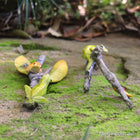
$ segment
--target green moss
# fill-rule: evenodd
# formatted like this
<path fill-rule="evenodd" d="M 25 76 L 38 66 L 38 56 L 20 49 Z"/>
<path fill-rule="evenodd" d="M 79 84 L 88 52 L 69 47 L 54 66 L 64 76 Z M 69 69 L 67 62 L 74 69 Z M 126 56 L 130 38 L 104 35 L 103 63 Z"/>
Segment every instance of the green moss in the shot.
<path fill-rule="evenodd" d="M 38 56 L 41 55 L 37 52 L 34 52 L 33 54 L 34 56 Z"/>
<path fill-rule="evenodd" d="M 61 50 L 57 47 L 53 47 L 40 45 L 35 43 L 31 43 L 29 44 L 22 44 L 23 48 L 26 50 L 39 50 L 37 49 L 42 50 L 49 50 L 47 51 L 51 50 L 50 51 L 54 50 L 52 51 L 57 50 Z"/>
<path fill-rule="evenodd" d="M 32 140 L 36 139 L 40 140 L 45 139 L 52 140 L 50 139 L 65 140 L 75 140 L 83 138 L 87 128 L 90 124 L 91 126 L 88 133 L 88 140 L 97 139 L 113 139 L 120 140 L 126 138 L 129 140 L 135 137 L 140 137 L 139 118 L 140 87 L 136 85 L 129 85 L 125 82 L 121 82 L 128 92 L 129 92 L 134 96 L 130 99 L 134 104 L 135 108 L 130 111 L 118 93 L 113 90 L 110 84 L 104 77 L 104 75 L 94 76 L 91 81 L 91 86 L 88 94 L 83 93 L 84 73 L 82 70 L 71 68 L 66 78 L 59 82 L 49 85 L 47 93 L 45 96 L 49 102 L 40 106 L 40 108 L 32 112 L 30 112 L 32 115 L 26 119 L 14 119 L 7 124 L 0 124 L 1 129 L 0 130 L 0 139 L 19 139 L 23 140 L 25 139 Z M 0 77 L 1 81 L 0 88 L 1 88 L 0 95 L 1 100 L 5 99 L 18 101 L 22 103 L 25 100 L 24 85 L 29 83 L 28 77 L 17 72 L 15 68 L 13 63 L 8 63 L 6 64 L 1 64 L 1 73 Z M 45 63 L 43 69 L 45 69 L 52 66 L 52 62 L 50 58 L 47 59 L 50 59 L 49 64 Z M 26 132 L 23 132 L 21 128 L 25 127 Z"/>
<path fill-rule="evenodd" d="M 12 130 L 12 129 L 9 124 L 7 125 L 1 125 L 0 123 L 0 135 L 2 135 L 7 134 L 5 133 Z"/>
<path fill-rule="evenodd" d="M 115 139 L 122 139 L 127 137 L 128 139 L 132 137 L 136 137 L 140 135 L 139 134 L 140 129 L 138 124 L 139 117 L 136 115 L 131 111 L 125 111 L 125 113 L 120 113 L 120 115 L 117 115 L 116 119 L 108 120 L 102 124 L 97 124 L 95 128 L 92 128 L 90 133 L 92 138 L 92 136 L 93 136 L 97 138 L 102 137 L 100 136 L 105 137 L 113 137 L 111 138 L 115 137 Z"/>
<path fill-rule="evenodd" d="M 25 50 L 45 50 L 52 51 L 53 49 L 53 51 L 57 50 L 61 50 L 59 49 L 61 48 L 55 47 L 46 46 L 38 44 L 32 42 L 28 44 L 20 43 L 17 41 L 4 41 L 0 42 L 0 47 L 19 47 L 21 44 Z"/>
<path fill-rule="evenodd" d="M 139 123 L 139 116 L 136 115 L 134 111 L 130 111 L 125 105 L 121 98 L 112 98 L 108 96 L 102 96 L 99 92 L 99 94 L 93 94 L 96 90 L 100 91 L 100 88 L 93 89 L 89 94 L 85 94 L 79 89 L 81 85 L 81 81 L 83 81 L 83 79 L 72 87 L 67 82 L 67 88 L 64 84 L 67 79 L 64 79 L 64 81 L 51 85 L 48 90 L 48 94 L 46 96 L 49 100 L 49 104 L 44 105 L 41 110 L 35 113 L 28 119 L 23 121 L 31 132 L 31 128 L 38 128 L 38 130 L 34 137 L 38 137 L 45 136 L 43 137 L 51 136 L 52 138 L 65 139 L 69 137 L 75 139 L 83 137 L 85 130 L 90 123 L 92 126 L 90 129 L 88 136 L 89 136 L 89 139 L 95 138 L 106 137 L 104 138 L 111 137 L 117 139 L 122 139 L 127 136 L 129 140 L 129 138 L 133 137 L 138 135 L 139 128 L 135 126 Z M 105 87 L 109 83 L 105 83 L 104 78 L 102 78 L 97 76 L 96 79 L 97 81 L 93 84 L 98 85 L 98 80 L 104 80 L 104 85 L 102 82 L 101 86 Z M 107 93 L 106 93 L 106 95 L 111 95 Z M 64 134 L 64 136 L 60 136 Z"/>
<path fill-rule="evenodd" d="M 1 47 L 0 46 L 0 51 L 7 50 L 12 50 L 12 48 L 10 47 L 3 47 L 5 48 Z"/>
<path fill-rule="evenodd" d="M 121 63 L 116 65 L 117 69 L 118 67 L 117 74 L 119 78 L 120 79 L 124 79 L 125 80 L 128 76 L 129 72 L 125 67 L 124 65 L 126 61 L 124 61 L 126 60 L 122 58 L 121 61 Z"/>
<path fill-rule="evenodd" d="M 16 41 L 12 41 L 14 40 L 10 41 L 4 41 L 0 42 L 0 46 L 2 47 L 6 47 L 11 46 L 18 47 L 19 45 L 20 44 Z"/>
<path fill-rule="evenodd" d="M 48 62 L 52 62 L 52 58 L 51 60 L 49 56 L 46 56 L 46 61 Z"/>
<path fill-rule="evenodd" d="M 16 70 L 13 64 L 11 63 L 6 63 L 8 64 L 4 64 L 2 65 L 1 63 L 1 69 L 5 69 L 6 70 L 2 71 L 0 77 L 2 81 L 0 85 L 1 90 L 0 94 L 1 93 L 0 99 L 6 99 L 4 98 L 11 100 L 15 100 L 19 101 L 23 100 L 24 95 L 25 97 L 23 90 L 24 88 L 23 87 L 26 83 L 30 82 L 29 81 L 26 75 L 19 74 Z M 18 91 L 18 90 L 22 92 L 20 94 Z"/>

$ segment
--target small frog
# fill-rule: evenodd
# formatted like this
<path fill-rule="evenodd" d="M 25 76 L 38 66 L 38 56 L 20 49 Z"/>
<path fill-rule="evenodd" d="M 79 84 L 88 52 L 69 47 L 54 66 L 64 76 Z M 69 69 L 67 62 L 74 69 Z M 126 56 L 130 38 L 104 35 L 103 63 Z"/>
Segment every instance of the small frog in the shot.
<path fill-rule="evenodd" d="M 26 67 L 26 70 L 29 72 L 36 73 L 40 72 L 41 74 L 42 70 L 41 65 L 39 62 L 34 62 L 30 64 Z"/>

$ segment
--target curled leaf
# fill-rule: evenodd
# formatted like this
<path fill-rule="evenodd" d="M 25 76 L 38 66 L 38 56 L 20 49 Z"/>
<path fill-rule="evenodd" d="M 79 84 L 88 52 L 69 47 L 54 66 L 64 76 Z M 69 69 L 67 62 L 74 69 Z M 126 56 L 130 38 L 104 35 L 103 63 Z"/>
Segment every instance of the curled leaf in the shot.
<path fill-rule="evenodd" d="M 15 59 L 15 66 L 16 68 L 19 72 L 27 75 L 28 73 L 27 69 L 25 68 L 30 64 L 29 60 L 22 55 L 18 57 Z"/>
<path fill-rule="evenodd" d="M 67 61 L 61 60 L 57 62 L 53 67 L 49 74 L 50 75 L 50 79 L 53 81 L 51 81 L 52 83 L 57 82 L 63 79 L 67 74 L 68 70 L 68 66 L 66 62 Z"/>

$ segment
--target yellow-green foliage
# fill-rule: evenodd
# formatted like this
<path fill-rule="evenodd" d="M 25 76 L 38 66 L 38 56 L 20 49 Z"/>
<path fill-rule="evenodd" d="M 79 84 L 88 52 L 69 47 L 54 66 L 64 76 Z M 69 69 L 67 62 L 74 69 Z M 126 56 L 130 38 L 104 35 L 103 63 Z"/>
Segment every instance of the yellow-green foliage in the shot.
<path fill-rule="evenodd" d="M 88 64 L 87 62 L 86 70 L 90 70 L 89 69 L 91 66 L 94 60 L 91 58 L 92 51 L 98 46 L 96 45 L 88 45 L 84 47 L 83 50 L 82 57 L 87 60 Z M 105 48 L 106 47 L 101 44 L 102 48 L 103 46 L 103 51 L 107 52 L 109 51 Z"/>
<path fill-rule="evenodd" d="M 28 100 L 26 101 L 32 104 L 36 103 L 34 102 L 39 103 L 44 103 L 48 100 L 42 96 L 45 94 L 46 94 L 47 90 L 47 88 L 49 84 L 51 81 L 49 74 L 47 74 L 43 76 L 42 77 L 38 84 L 33 87 L 32 89 L 27 85 L 23 86 L 25 87 L 26 96 Z"/>

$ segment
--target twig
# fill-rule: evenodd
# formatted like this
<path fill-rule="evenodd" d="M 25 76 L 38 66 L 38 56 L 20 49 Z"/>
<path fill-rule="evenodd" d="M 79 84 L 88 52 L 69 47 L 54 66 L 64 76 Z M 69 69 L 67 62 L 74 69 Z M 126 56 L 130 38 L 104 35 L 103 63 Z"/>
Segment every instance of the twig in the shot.
<path fill-rule="evenodd" d="M 45 55 L 40 55 L 38 59 L 37 58 L 37 63 L 38 61 L 41 65 L 42 66 L 45 61 L 46 57 Z"/>
<path fill-rule="evenodd" d="M 29 135 L 32 136 L 38 131 L 38 128 L 37 128 Z"/>
<path fill-rule="evenodd" d="M 110 71 L 105 64 L 102 58 L 102 55 L 103 47 L 101 46 L 96 45 L 98 46 L 92 51 L 91 57 L 94 61 L 95 59 L 95 61 L 101 70 L 106 79 L 107 79 L 114 89 L 115 87 L 116 89 L 123 99 L 129 108 L 132 109 L 132 104 L 131 102 L 125 93 L 122 87 L 116 77 L 114 73 L 110 72 Z"/>
<path fill-rule="evenodd" d="M 43 73 L 38 72 L 40 73 L 35 73 L 29 72 L 28 76 L 30 80 L 30 86 L 31 88 L 34 87 L 37 83 L 38 85 L 38 83 L 43 75 Z M 46 57 L 45 55 L 41 55 L 37 60 L 37 63 L 38 61 L 41 65 L 42 66 L 45 61 Z"/>
<path fill-rule="evenodd" d="M 90 87 L 90 84 L 92 73 L 96 64 L 96 62 L 93 62 L 89 70 L 85 71 L 85 75 L 84 84 L 83 90 L 84 88 L 84 93 L 88 92 Z"/>
<path fill-rule="evenodd" d="M 13 12 L 10 12 L 10 13 L 4 24 L 5 25 L 7 25 L 11 18 L 12 18 L 13 14 Z"/>

